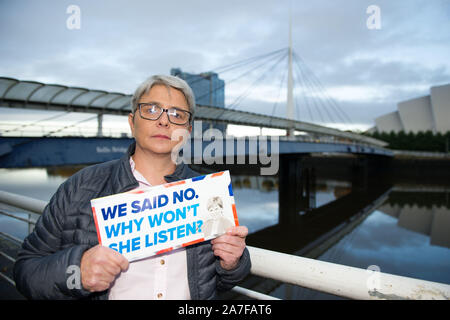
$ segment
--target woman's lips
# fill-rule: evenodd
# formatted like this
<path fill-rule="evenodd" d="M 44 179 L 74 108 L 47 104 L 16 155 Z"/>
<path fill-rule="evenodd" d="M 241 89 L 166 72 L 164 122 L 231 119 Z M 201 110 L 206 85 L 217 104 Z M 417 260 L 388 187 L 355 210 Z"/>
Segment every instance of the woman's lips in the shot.
<path fill-rule="evenodd" d="M 154 138 L 158 138 L 170 140 L 170 137 L 169 137 L 165 135 L 160 134 L 152 136 Z"/>

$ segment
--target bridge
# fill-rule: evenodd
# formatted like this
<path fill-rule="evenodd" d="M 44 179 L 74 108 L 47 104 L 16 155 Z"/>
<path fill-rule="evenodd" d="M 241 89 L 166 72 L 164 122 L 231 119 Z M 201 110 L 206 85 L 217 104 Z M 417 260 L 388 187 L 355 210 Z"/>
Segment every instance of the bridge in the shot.
<path fill-rule="evenodd" d="M 74 87 L 70 87 L 54 84 L 48 84 L 32 81 L 26 81 L 4 77 L 0 77 L 0 107 L 20 109 L 49 110 L 55 111 L 89 113 L 97 115 L 98 123 L 98 131 L 97 136 L 102 136 L 102 115 L 118 115 L 127 116 L 130 112 L 131 95 L 127 94 Z M 338 141 L 356 142 L 379 147 L 386 146 L 385 142 L 366 136 L 301 121 L 236 110 L 205 105 L 196 105 L 195 119 L 210 122 L 214 122 L 288 130 L 292 128 L 297 131 L 311 133 L 316 135 L 333 137 Z"/>
<path fill-rule="evenodd" d="M 34 123 L 3 131 L 0 140 L 0 168 L 73 164 L 88 164 L 106 161 L 120 157 L 133 139 L 126 137 L 105 137 L 102 132 L 103 115 L 129 115 L 131 96 L 123 93 L 111 92 L 51 84 L 0 77 L 0 107 L 28 110 L 50 110 L 68 113 L 73 112 L 94 114 L 98 122 L 97 134 L 93 137 L 57 137 L 51 136 L 71 126 L 65 126 L 39 137 L 18 137 L 13 135 L 23 127 L 35 125 Z M 387 143 L 366 136 L 301 121 L 206 105 L 197 105 L 196 109 L 193 133 L 189 146 L 201 144 L 203 151 L 211 142 L 211 137 L 206 138 L 203 134 L 201 121 L 218 123 L 244 125 L 268 128 L 284 129 L 288 132 L 296 131 L 304 134 L 269 139 L 277 139 L 277 150 L 273 150 L 270 146 L 264 152 L 284 154 L 333 153 L 345 153 L 392 157 L 392 151 L 383 148 Z M 220 136 L 223 146 L 219 149 L 226 151 L 223 155 L 215 153 L 211 156 L 217 159 L 226 155 L 250 157 L 259 155 L 264 147 L 260 146 L 260 141 L 256 138 L 256 144 L 252 144 L 252 138 L 241 139 L 228 136 Z"/>

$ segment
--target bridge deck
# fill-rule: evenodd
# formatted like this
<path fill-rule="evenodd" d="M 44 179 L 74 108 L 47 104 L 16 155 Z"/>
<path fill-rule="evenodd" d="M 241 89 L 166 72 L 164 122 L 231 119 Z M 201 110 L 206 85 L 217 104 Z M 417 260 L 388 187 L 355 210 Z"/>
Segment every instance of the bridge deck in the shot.
<path fill-rule="evenodd" d="M 88 164 L 98 163 L 120 158 L 134 139 L 128 138 L 66 137 L 0 137 L 0 168 L 52 166 L 63 165 Z M 319 143 L 303 141 L 276 140 L 265 140 L 257 138 L 255 139 L 229 139 L 221 141 L 209 141 L 194 139 L 190 140 L 184 151 L 190 151 L 190 158 L 194 159 L 199 157 L 203 159 L 245 157 L 253 156 L 258 161 L 263 156 L 282 154 L 335 153 L 362 154 L 374 156 L 383 156 L 392 157 L 393 153 L 389 150 L 380 147 L 355 144 L 333 143 Z"/>

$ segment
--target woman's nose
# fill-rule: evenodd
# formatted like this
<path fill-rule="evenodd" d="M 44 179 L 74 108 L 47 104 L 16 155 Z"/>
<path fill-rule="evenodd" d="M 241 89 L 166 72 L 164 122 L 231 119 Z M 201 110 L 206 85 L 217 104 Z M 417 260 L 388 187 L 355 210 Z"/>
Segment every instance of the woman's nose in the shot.
<path fill-rule="evenodd" d="M 160 117 L 158 120 L 158 124 L 162 126 L 166 126 L 166 128 L 169 124 L 168 113 L 165 111 L 163 111 L 163 115 L 162 113 Z"/>

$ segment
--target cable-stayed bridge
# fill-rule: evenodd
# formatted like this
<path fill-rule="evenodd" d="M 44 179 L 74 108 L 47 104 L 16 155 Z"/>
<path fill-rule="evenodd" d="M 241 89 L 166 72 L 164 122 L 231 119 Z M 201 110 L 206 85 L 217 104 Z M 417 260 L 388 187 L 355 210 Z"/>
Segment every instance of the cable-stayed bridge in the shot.
<path fill-rule="evenodd" d="M 131 95 L 127 94 L 75 87 L 71 87 L 54 84 L 48 84 L 32 81 L 23 81 L 11 78 L 0 77 L 0 107 L 26 109 L 32 109 L 67 112 L 91 113 L 95 116 L 87 118 L 83 122 L 97 118 L 99 122 L 99 133 L 101 133 L 101 116 L 106 115 L 128 115 L 131 109 L 130 105 Z M 382 146 L 386 144 L 376 139 L 353 133 L 342 131 L 312 123 L 250 112 L 236 110 L 234 102 L 231 109 L 205 105 L 196 105 L 195 120 L 210 121 L 241 125 L 282 129 L 286 130 L 292 127 L 299 131 L 334 137 L 376 146 Z M 11 129 L 3 130 L 3 134 L 18 131 L 27 126 L 37 125 L 39 121 L 28 124 Z M 61 114 L 40 120 L 40 122 L 56 119 L 64 114 Z M 46 133 L 50 136 L 55 133 L 62 131 L 65 127 L 61 127 L 59 131 Z M 70 125 L 80 125 L 82 122 Z"/>
<path fill-rule="evenodd" d="M 130 111 L 130 105 L 131 95 L 120 93 L 95 90 L 29 81 L 24 81 L 8 78 L 0 78 L 0 107 L 59 111 L 63 114 L 74 112 L 90 113 L 94 115 L 87 120 L 98 119 L 98 132 L 97 137 L 73 137 L 64 139 L 51 137 L 74 125 L 64 125 L 39 137 L 20 137 L 14 136 L 14 132 L 24 128 L 19 127 L 2 131 L 0 147 L 0 163 L 2 167 L 64 164 L 60 162 L 36 161 L 40 154 L 34 150 L 46 150 L 48 156 L 51 149 L 65 150 L 69 139 L 82 149 L 86 151 L 92 148 L 91 152 L 74 153 L 87 157 L 86 163 L 105 161 L 113 157 L 117 157 L 132 140 L 128 138 L 115 138 L 105 137 L 101 134 L 102 119 L 103 115 L 128 115 Z M 293 127 L 298 131 L 305 132 L 321 138 L 322 143 L 318 143 L 317 140 L 303 136 L 280 139 L 280 152 L 292 153 L 329 152 L 368 153 L 387 155 L 391 155 L 390 151 L 383 148 L 384 143 L 369 137 L 305 122 L 226 108 L 220 108 L 212 106 L 198 105 L 196 111 L 195 120 L 210 121 L 232 124 L 245 125 L 288 130 Z M 104 146 L 113 150 L 115 145 L 117 152 L 105 152 Z M 56 120 L 58 115 L 43 120 Z M 23 153 L 22 159 L 13 159 Z M 33 126 L 39 122 L 35 122 L 24 126 Z M 84 120 L 74 124 L 81 126 Z M 27 155 L 26 148 L 32 153 Z M 83 162 L 79 158 L 76 163 Z M 19 153 L 15 156 L 14 149 Z"/>
<path fill-rule="evenodd" d="M 351 119 L 335 101 L 327 94 L 325 89 L 299 56 L 289 47 L 216 68 L 211 72 L 205 72 L 197 75 L 185 74 L 181 76 L 193 87 L 197 103 L 194 120 L 214 124 L 232 124 L 286 130 L 287 135 L 278 137 L 279 147 L 275 150 L 264 150 L 283 154 L 297 154 L 331 152 L 392 156 L 392 151 L 383 148 L 387 143 L 366 136 L 321 125 L 325 123 L 344 123 L 351 124 Z M 127 116 L 131 109 L 131 94 L 37 82 L 0 77 L 0 107 L 18 109 L 58 111 L 58 114 L 29 123 L 6 126 L 0 122 L 2 128 L 0 142 L 0 167 L 19 167 L 101 162 L 119 157 L 132 140 L 124 135 L 120 138 L 106 137 L 103 131 L 103 115 L 114 115 Z M 219 72 L 221 76 L 229 75 L 226 81 L 228 89 L 235 85 L 240 89 L 240 94 L 234 94 L 230 102 L 214 103 L 219 92 L 225 101 L 224 92 L 225 80 L 204 90 L 195 90 L 197 83 L 211 76 Z M 72 113 L 90 114 L 85 119 L 45 130 L 38 138 L 22 134 L 29 129 L 50 121 L 61 121 L 62 117 Z M 262 98 L 273 102 L 271 114 L 260 112 L 245 111 L 249 100 L 258 101 L 251 97 L 252 93 L 259 90 L 256 95 L 260 97 L 261 87 L 265 88 L 278 82 L 272 93 L 264 94 Z M 238 140 L 227 136 L 223 131 L 223 138 L 232 139 L 234 145 L 231 149 L 229 143 L 227 153 L 232 149 L 232 155 L 250 156 L 262 152 L 258 142 L 252 149 L 250 140 L 242 144 L 240 149 Z M 97 120 L 97 132 L 92 136 L 83 132 L 85 123 Z M 77 127 L 79 131 L 78 137 L 61 137 L 67 130 Z M 201 131 L 200 135 L 192 136 L 192 146 L 196 139 L 201 139 L 203 149 L 208 146 Z M 61 156 L 49 156 L 53 150 Z M 287 94 L 286 100 L 281 96 L 284 90 Z M 297 118 L 300 116 L 311 121 L 302 121 Z M 64 147 L 72 143 L 72 151 Z M 286 112 L 280 109 L 286 106 Z M 216 158 L 221 155 L 213 154 Z"/>

